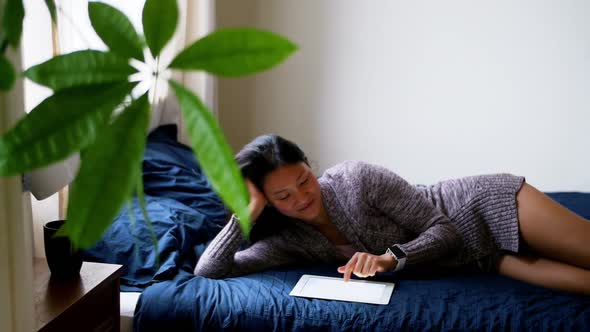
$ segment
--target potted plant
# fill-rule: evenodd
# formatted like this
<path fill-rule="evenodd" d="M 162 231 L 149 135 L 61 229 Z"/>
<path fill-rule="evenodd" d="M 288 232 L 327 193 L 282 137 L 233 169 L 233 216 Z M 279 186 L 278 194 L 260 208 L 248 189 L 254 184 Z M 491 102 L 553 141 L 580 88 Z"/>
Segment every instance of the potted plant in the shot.
<path fill-rule="evenodd" d="M 131 58 L 143 62 L 145 47 L 156 60 L 166 44 L 174 34 L 178 17 L 177 0 L 147 0 L 142 11 L 142 22 L 145 36 L 140 36 L 125 15 L 115 8 L 103 3 L 89 2 L 88 10 L 93 28 L 108 47 L 108 51 L 85 50 L 57 56 L 24 71 L 24 77 L 54 90 L 53 94 L 42 102 L 11 129 L 0 137 L 0 176 L 13 176 L 55 163 L 77 152 L 81 152 L 81 162 L 79 171 L 71 186 L 66 222 L 61 231 L 78 247 L 88 247 L 98 240 L 124 204 L 136 192 L 143 202 L 143 188 L 141 166 L 150 116 L 150 104 L 147 90 L 135 97 L 130 94 L 139 82 L 128 78 L 139 70 L 129 63 Z M 231 77 L 250 74 L 273 67 L 295 51 L 296 47 L 292 42 L 272 32 L 243 28 L 218 30 L 196 41 L 177 54 L 165 70 L 203 70 L 212 74 Z M 177 81 L 167 80 L 179 101 L 193 150 L 211 184 L 220 197 L 239 217 L 243 231 L 247 235 L 249 230 L 248 195 L 244 182 L 223 134 L 206 105 L 194 94 Z M 22 0 L 6 0 L 2 22 L 4 33 L 0 35 L 0 89 L 9 90 L 13 84 L 16 76 L 12 67 L 3 54 L 8 47 L 18 47 L 24 15 Z M 52 0 L 45 0 L 54 21 L 56 6 Z M 164 73 L 155 67 L 152 75 L 157 79 Z"/>

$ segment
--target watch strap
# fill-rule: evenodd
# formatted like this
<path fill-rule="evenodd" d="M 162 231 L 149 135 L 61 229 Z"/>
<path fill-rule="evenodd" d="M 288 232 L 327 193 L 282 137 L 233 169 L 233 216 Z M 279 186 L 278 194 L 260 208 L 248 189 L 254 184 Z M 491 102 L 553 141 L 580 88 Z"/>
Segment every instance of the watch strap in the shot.
<path fill-rule="evenodd" d="M 400 246 L 396 245 L 392 246 L 395 247 L 404 254 L 400 257 L 394 253 L 391 249 L 392 248 L 387 248 L 386 252 L 393 256 L 396 259 L 397 263 L 393 271 L 395 272 L 398 271 L 402 270 L 405 266 L 405 265 L 407 258 L 405 252 Z"/>

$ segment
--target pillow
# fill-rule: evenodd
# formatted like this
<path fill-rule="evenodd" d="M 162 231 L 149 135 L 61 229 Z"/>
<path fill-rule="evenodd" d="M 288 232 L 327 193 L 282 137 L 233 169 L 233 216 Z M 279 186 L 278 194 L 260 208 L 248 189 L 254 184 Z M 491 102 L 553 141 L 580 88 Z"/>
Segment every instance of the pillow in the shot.
<path fill-rule="evenodd" d="M 547 192 L 546 194 L 554 200 L 561 204 L 565 206 L 572 211 L 584 218 L 590 220 L 590 193 L 576 192 Z"/>
<path fill-rule="evenodd" d="M 177 141 L 177 125 L 163 125 L 149 135 L 143 161 L 143 176 L 145 193 L 156 197 L 166 197 L 174 199 L 197 210 L 207 216 L 210 221 L 221 226 L 225 223 L 225 214 L 224 205 L 212 188 L 211 184 L 203 173 L 200 166 L 193 153 L 192 149 L 182 144 Z"/>

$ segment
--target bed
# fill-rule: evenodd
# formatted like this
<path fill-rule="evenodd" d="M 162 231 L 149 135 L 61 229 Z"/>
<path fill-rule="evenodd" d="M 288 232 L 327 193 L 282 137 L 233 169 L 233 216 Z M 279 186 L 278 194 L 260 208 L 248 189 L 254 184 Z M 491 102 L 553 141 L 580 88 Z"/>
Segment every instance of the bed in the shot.
<path fill-rule="evenodd" d="M 100 241 L 84 253 L 86 260 L 124 264 L 125 270 L 121 282 L 122 313 L 126 312 L 124 327 L 136 331 L 338 331 L 385 331 L 412 330 L 463 331 L 467 330 L 490 331 L 590 331 L 590 298 L 534 286 L 500 276 L 468 270 L 457 271 L 385 273 L 375 279 L 397 283 L 389 305 L 375 305 L 290 297 L 289 293 L 302 274 L 337 276 L 336 266 L 301 266 L 282 268 L 224 280 L 215 280 L 194 276 L 192 271 L 198 257 L 209 242 L 222 227 L 226 211 L 203 175 L 189 148 L 176 141 L 176 126 L 168 125 L 160 127 L 150 134 L 143 165 L 147 207 L 153 222 L 153 228 L 158 241 L 158 252 L 154 250 L 149 230 L 141 215 L 136 198 L 122 211 Z M 575 192 L 548 193 L 554 199 L 586 218 L 590 218 L 590 194 Z M 129 218 L 130 210 L 135 216 L 135 223 Z"/>

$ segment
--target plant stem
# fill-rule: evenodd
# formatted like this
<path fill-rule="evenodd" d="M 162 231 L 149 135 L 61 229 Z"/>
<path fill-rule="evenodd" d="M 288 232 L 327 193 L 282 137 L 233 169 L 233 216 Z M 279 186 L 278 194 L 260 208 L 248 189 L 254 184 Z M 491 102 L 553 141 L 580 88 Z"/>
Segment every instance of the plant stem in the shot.
<path fill-rule="evenodd" d="M 159 68 L 160 58 L 159 55 L 156 59 L 156 68 L 155 77 L 154 88 L 154 92 L 153 96 L 152 105 L 156 105 L 155 104 L 156 99 L 158 82 L 159 74 Z"/>
<path fill-rule="evenodd" d="M 136 234 L 136 221 L 134 213 L 135 213 L 130 199 L 127 203 L 129 215 L 129 218 L 132 230 L 131 231 L 132 236 L 134 241 L 134 253 L 138 258 L 139 256 L 139 245 Z"/>
<path fill-rule="evenodd" d="M 1 43 L 0 44 L 0 54 L 3 54 L 5 51 L 8 45 L 8 41 L 6 39 L 2 39 Z"/>
<path fill-rule="evenodd" d="M 158 240 L 156 235 L 151 221 L 148 214 L 145 203 L 145 199 L 143 181 L 143 172 L 139 172 L 139 177 L 137 183 L 137 189 L 136 189 L 140 207 L 145 221 L 149 231 L 152 238 L 152 241 L 154 245 L 155 259 L 156 270 L 159 269 L 159 257 Z"/>

